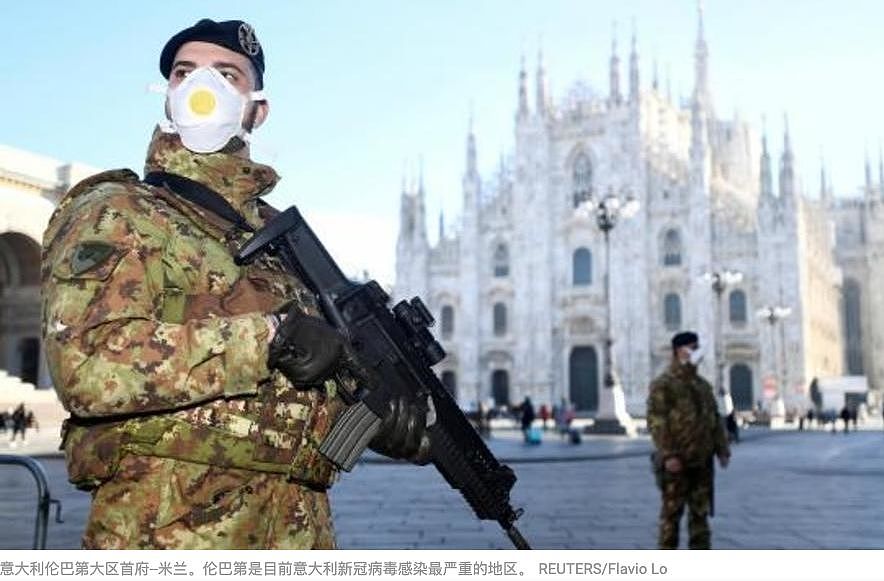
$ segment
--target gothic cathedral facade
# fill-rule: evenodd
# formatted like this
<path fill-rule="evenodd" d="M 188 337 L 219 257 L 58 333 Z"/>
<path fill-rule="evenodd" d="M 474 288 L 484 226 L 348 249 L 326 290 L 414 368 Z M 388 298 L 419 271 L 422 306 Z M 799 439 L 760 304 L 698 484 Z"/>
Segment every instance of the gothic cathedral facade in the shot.
<path fill-rule="evenodd" d="M 614 368 L 622 383 L 628 410 L 643 416 L 648 382 L 670 362 L 670 336 L 683 329 L 697 330 L 709 353 L 700 371 L 708 378 L 717 376 L 713 345 L 720 344 L 723 386 L 739 410 L 781 399 L 787 408 L 805 408 L 811 379 L 849 374 L 866 375 L 872 388 L 884 389 L 884 371 L 872 357 L 882 346 L 884 299 L 867 291 L 883 278 L 880 256 L 884 243 L 884 207 L 880 185 L 874 189 L 867 166 L 865 199 L 835 202 L 824 179 L 819 197 L 800 191 L 787 127 L 776 167 L 767 140 L 741 118 L 723 119 L 716 115 L 708 81 L 708 52 L 701 15 L 695 49 L 695 85 L 690 100 L 678 104 L 661 91 L 655 78 L 650 88 L 641 87 L 635 38 L 632 43 L 626 92 L 620 89 L 620 64 L 615 48 L 610 59 L 609 93 L 601 96 L 579 83 L 555 104 L 548 93 L 542 59 L 538 61 L 532 105 L 524 63 L 519 78 L 514 150 L 488 180 L 478 173 L 476 137 L 470 127 L 462 186 L 463 210 L 456 232 L 441 235 L 434 246 L 428 242 L 423 185 L 402 192 L 394 298 L 422 296 L 437 319 L 436 333 L 449 355 L 436 370 L 465 408 L 479 401 L 511 406 L 529 395 L 535 404 L 568 402 L 587 416 L 598 409 L 607 318 L 610 313 Z M 582 203 L 612 195 L 638 200 L 640 210 L 610 231 L 610 257 L 605 256 L 604 238 L 591 214 L 579 211 Z M 703 276 L 726 270 L 742 272 L 742 280 L 717 293 Z M 773 320 L 757 313 L 771 307 L 789 308 L 789 316 Z M 610 275 L 610 298 L 605 300 L 603 279 Z"/>

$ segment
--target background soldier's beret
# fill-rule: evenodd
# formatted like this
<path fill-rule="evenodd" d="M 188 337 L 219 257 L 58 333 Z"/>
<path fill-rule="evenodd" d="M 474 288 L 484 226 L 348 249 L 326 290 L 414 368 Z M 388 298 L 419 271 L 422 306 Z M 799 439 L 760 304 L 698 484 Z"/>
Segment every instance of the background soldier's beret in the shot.
<path fill-rule="evenodd" d="M 699 338 L 696 333 L 688 331 L 689 332 L 681 332 L 673 336 L 671 343 L 673 349 L 697 343 L 699 343 Z"/>
<path fill-rule="evenodd" d="M 182 45 L 192 41 L 201 41 L 218 45 L 243 55 L 251 61 L 255 70 L 257 79 L 257 89 L 263 88 L 263 74 L 265 69 L 264 54 L 253 28 L 248 24 L 239 20 L 234 20 L 218 22 L 208 19 L 202 19 L 194 25 L 175 34 L 166 44 L 161 53 L 159 66 L 163 77 L 169 79 L 175 56 Z"/>

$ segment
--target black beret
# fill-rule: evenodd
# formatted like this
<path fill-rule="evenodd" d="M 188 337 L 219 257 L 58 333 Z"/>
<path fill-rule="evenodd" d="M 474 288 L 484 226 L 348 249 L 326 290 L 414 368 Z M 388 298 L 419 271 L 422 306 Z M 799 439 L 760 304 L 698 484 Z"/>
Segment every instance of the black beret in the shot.
<path fill-rule="evenodd" d="M 202 19 L 194 25 L 175 34 L 166 44 L 161 53 L 159 65 L 162 75 L 168 80 L 173 65 L 175 56 L 182 45 L 188 42 L 197 41 L 207 42 L 218 45 L 243 55 L 252 62 L 257 76 L 257 89 L 263 88 L 263 75 L 265 68 L 263 49 L 256 36 L 253 28 L 248 24 L 239 20 L 234 20 L 218 22 L 208 19 Z"/>
<path fill-rule="evenodd" d="M 699 343 L 699 338 L 697 334 L 693 332 L 688 331 L 686 332 L 681 332 L 674 335 L 671 341 L 672 347 L 674 349 L 692 344 Z"/>

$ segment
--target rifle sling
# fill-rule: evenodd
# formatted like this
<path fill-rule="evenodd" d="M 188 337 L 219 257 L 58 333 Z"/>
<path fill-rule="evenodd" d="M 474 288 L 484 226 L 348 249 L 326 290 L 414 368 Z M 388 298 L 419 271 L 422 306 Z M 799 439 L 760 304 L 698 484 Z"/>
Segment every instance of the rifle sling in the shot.
<path fill-rule="evenodd" d="M 150 185 L 167 189 L 184 199 L 210 212 L 243 230 L 249 232 L 256 231 L 235 208 L 225 199 L 215 191 L 201 183 L 179 175 L 160 171 L 147 173 L 143 181 Z"/>

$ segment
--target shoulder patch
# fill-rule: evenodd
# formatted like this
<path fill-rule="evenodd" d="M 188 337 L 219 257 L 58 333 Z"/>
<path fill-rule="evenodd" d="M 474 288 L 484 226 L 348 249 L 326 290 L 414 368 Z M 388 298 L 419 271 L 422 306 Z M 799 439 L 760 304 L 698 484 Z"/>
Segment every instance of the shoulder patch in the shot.
<path fill-rule="evenodd" d="M 71 274 L 75 276 L 81 275 L 103 264 L 115 253 L 116 249 L 113 245 L 100 241 L 89 241 L 79 243 L 71 255 L 70 262 L 70 266 Z"/>

